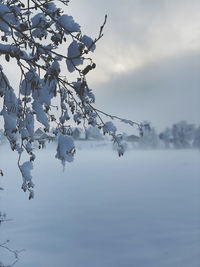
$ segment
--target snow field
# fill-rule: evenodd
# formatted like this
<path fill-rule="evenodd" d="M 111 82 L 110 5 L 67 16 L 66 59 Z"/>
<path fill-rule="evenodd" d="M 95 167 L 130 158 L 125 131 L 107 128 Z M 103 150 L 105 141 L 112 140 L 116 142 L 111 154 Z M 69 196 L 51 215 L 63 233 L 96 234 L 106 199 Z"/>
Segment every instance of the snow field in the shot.
<path fill-rule="evenodd" d="M 199 152 L 193 150 L 129 151 L 123 157 L 118 158 L 116 152 L 104 147 L 99 146 L 93 149 L 87 149 L 85 144 L 82 150 L 78 150 L 73 163 L 66 164 L 64 173 L 59 161 L 55 159 L 56 148 L 52 145 L 38 155 L 33 172 L 33 181 L 36 185 L 35 190 L 35 200 L 27 201 L 27 195 L 20 190 L 21 180 L 17 169 L 8 167 L 15 163 L 15 153 L 10 152 L 0 153 L 1 164 L 6 174 L 2 181 L 2 185 L 5 189 L 1 196 L 1 210 L 6 211 L 7 216 L 14 219 L 0 228 L 1 240 L 10 239 L 12 248 L 26 248 L 17 266 L 25 267 L 40 266 L 44 267 L 63 266 L 80 267 L 84 266 L 91 267 L 114 267 L 118 266 L 143 267 L 198 267 L 200 262 L 199 250 L 200 246 L 200 163 Z"/>

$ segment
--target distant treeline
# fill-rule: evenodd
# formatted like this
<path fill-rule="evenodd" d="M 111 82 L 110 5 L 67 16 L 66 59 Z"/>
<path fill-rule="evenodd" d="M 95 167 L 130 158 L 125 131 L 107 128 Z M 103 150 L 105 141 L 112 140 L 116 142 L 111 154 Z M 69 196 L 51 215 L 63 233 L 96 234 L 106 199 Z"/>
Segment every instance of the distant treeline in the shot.
<path fill-rule="evenodd" d="M 200 126 L 197 126 L 193 124 L 191 124 L 185 121 L 180 121 L 167 128 L 163 131 L 159 133 L 156 132 L 155 128 L 151 127 L 150 123 L 145 123 L 143 127 L 143 135 L 140 137 L 139 144 L 140 147 L 149 148 L 169 148 L 180 149 L 195 148 L 199 148 L 200 150 Z"/>
<path fill-rule="evenodd" d="M 200 127 L 189 123 L 185 121 L 180 121 L 167 128 L 163 131 L 159 133 L 152 126 L 150 122 L 142 122 L 140 132 L 136 135 L 127 135 L 125 134 L 121 136 L 125 142 L 129 143 L 129 147 L 148 149 L 166 148 L 168 149 L 172 148 L 177 149 L 181 149 L 196 148 L 200 149 Z M 91 126 L 84 130 L 78 127 L 72 128 L 71 130 L 71 134 L 75 140 L 87 140 L 85 141 L 94 140 L 103 140 L 106 138 L 97 127 L 93 127 Z M 51 133 L 46 133 L 40 128 L 36 130 L 36 131 L 32 139 L 40 143 L 49 140 L 55 141 L 57 138 L 53 137 L 54 128 Z M 0 144 L 6 143 L 6 138 L 2 129 L 0 129 Z"/>

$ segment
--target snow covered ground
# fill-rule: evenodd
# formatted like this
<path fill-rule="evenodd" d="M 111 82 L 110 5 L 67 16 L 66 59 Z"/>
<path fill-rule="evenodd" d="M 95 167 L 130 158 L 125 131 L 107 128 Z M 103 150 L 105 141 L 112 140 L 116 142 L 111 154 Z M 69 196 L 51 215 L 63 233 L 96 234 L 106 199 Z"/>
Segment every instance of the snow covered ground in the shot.
<path fill-rule="evenodd" d="M 55 153 L 53 145 L 40 153 L 37 159 L 33 173 L 35 185 L 35 200 L 28 201 L 28 195 L 23 193 L 20 189 L 21 183 L 19 172 L 15 166 L 16 160 L 15 153 L 7 151 L 5 147 L 0 146 L 0 157 L 1 167 L 5 173 L 1 184 L 5 189 L 1 194 L 0 210 L 6 211 L 8 217 L 14 219 L 0 227 L 0 241 L 11 239 L 10 247 L 18 249 L 23 248 L 27 250 L 20 254 L 20 261 L 15 265 L 22 267 L 53 267 L 57 266 L 70 267 L 199 267 L 200 265 L 200 152 L 192 150 L 134 151 L 128 151 L 122 158 L 118 158 L 116 153 L 109 148 L 99 144 L 90 143 L 90 149 L 80 144 L 73 164 L 67 164 L 64 173 L 59 161 L 54 158 Z M 0 250 L 0 259 L 6 263 L 6 255 Z"/>

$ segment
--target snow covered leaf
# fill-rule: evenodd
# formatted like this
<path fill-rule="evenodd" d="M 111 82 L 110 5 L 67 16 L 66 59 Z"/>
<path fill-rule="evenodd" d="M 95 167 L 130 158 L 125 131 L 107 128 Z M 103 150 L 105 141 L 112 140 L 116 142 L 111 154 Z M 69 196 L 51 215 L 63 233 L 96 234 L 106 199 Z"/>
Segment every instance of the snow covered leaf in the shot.
<path fill-rule="evenodd" d="M 33 168 L 33 163 L 29 161 L 25 162 L 20 166 L 20 167 L 23 177 L 27 183 L 28 182 L 31 181 L 32 178 L 31 171 Z"/>
<path fill-rule="evenodd" d="M 35 100 L 32 105 L 33 109 L 34 110 L 36 114 L 37 120 L 43 124 L 48 130 L 49 128 L 49 124 L 48 119 L 46 113 L 45 113 L 42 105 L 36 100 Z"/>
<path fill-rule="evenodd" d="M 16 130 L 16 126 L 17 120 L 16 122 L 16 117 L 11 114 L 8 114 L 6 110 L 4 108 L 1 112 L 1 115 L 3 115 L 4 121 L 4 127 L 6 131 L 10 131 L 11 132 Z"/>
<path fill-rule="evenodd" d="M 9 21 L 13 19 L 11 18 L 14 18 L 9 15 L 10 11 L 10 10 L 6 5 L 1 2 L 0 3 L 0 30 L 7 33 L 8 31 L 9 33 L 9 27 L 7 23 L 5 22 L 4 21 L 4 20 L 10 22 L 12 21 Z M 1 18 L 2 16 L 2 20 Z"/>
<path fill-rule="evenodd" d="M 108 122 L 106 122 L 103 127 L 103 130 L 104 134 L 109 133 L 115 134 L 115 133 L 117 129 L 114 124 L 110 121 Z"/>
<path fill-rule="evenodd" d="M 74 159 L 75 147 L 73 138 L 70 136 L 66 136 L 62 134 L 60 134 L 58 139 L 57 152 L 56 156 L 55 157 L 62 161 L 63 166 L 64 166 L 66 162 L 72 162 Z"/>
<path fill-rule="evenodd" d="M 54 2 L 49 2 L 46 4 L 47 6 L 46 10 L 45 10 L 47 14 L 54 14 L 58 9 L 55 4 Z"/>
<path fill-rule="evenodd" d="M 31 19 L 32 25 L 31 24 L 32 28 L 40 28 L 38 27 L 43 28 L 45 24 L 45 23 L 47 20 L 44 14 L 43 13 L 39 13 L 37 14 Z"/>
<path fill-rule="evenodd" d="M 86 35 L 85 34 L 82 38 L 82 41 L 85 45 L 90 51 L 94 52 L 95 48 L 96 50 L 96 44 L 95 46 L 94 42 L 91 37 L 90 37 Z"/>
<path fill-rule="evenodd" d="M 34 117 L 32 113 L 31 114 L 30 110 L 27 110 L 27 112 L 25 120 L 25 124 L 30 136 L 33 136 L 34 132 Z"/>
<path fill-rule="evenodd" d="M 74 40 L 70 45 L 68 48 L 68 58 L 70 58 L 66 60 L 67 67 L 69 71 L 69 72 L 73 72 L 74 71 L 76 66 L 83 64 L 83 58 L 80 57 L 81 54 L 80 47 L 81 44 Z"/>
<path fill-rule="evenodd" d="M 61 28 L 64 28 L 66 34 L 68 34 L 74 32 L 79 32 L 80 30 L 80 25 L 75 22 L 72 16 L 67 16 L 69 15 L 65 14 L 61 16 L 58 20 L 59 25 L 63 27 Z"/>

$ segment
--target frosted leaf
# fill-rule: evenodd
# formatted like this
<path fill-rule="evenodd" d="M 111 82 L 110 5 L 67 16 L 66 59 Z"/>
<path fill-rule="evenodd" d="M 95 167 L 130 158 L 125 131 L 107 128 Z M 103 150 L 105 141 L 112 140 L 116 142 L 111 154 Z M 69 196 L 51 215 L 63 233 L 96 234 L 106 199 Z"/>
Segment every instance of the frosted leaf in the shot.
<path fill-rule="evenodd" d="M 6 90 L 4 96 L 5 104 L 9 113 L 16 113 L 17 109 L 17 99 L 13 89 L 11 88 L 8 90 Z"/>
<path fill-rule="evenodd" d="M 27 139 L 28 139 L 29 135 L 29 133 L 26 128 L 22 128 L 21 130 L 21 134 L 22 140 Z"/>
<path fill-rule="evenodd" d="M 57 8 L 55 4 L 56 3 L 50 2 L 48 4 L 47 2 L 47 7 L 46 12 L 47 14 L 51 14 L 57 11 Z"/>
<path fill-rule="evenodd" d="M 0 3 L 0 18 L 2 15 L 2 18 L 8 21 L 9 21 L 9 17 L 8 12 L 9 14 L 10 10 L 7 6 L 2 3 Z M 0 30 L 4 32 L 9 32 L 9 27 L 4 21 L 0 19 Z"/>
<path fill-rule="evenodd" d="M 10 86 L 9 82 L 7 78 L 3 73 L 1 68 L 1 64 L 0 66 L 0 72 L 1 70 L 0 75 L 0 95 L 3 96 L 5 92 L 5 91 L 9 86 L 10 88 Z"/>
<path fill-rule="evenodd" d="M 77 66 L 81 64 L 83 64 L 83 60 L 80 56 L 81 52 L 80 51 L 80 44 L 76 41 L 74 40 L 70 45 L 68 48 L 68 58 L 70 58 L 69 60 L 67 59 L 66 61 L 67 67 L 69 71 L 69 72 L 73 72 L 75 70 L 75 66 Z"/>
<path fill-rule="evenodd" d="M 2 54 L 5 53 L 9 53 L 10 49 L 11 49 L 11 45 L 0 44 L 0 50 Z"/>
<path fill-rule="evenodd" d="M 35 15 L 31 20 L 32 24 L 32 28 L 39 27 L 43 28 L 44 24 L 45 24 L 46 18 L 44 14 L 43 13 L 39 13 Z"/>
<path fill-rule="evenodd" d="M 70 136 L 66 136 L 62 134 L 60 134 L 58 139 L 57 152 L 55 157 L 61 160 L 61 161 L 64 167 L 65 163 L 66 162 L 72 162 L 74 159 L 75 147 L 73 138 Z"/>
<path fill-rule="evenodd" d="M 8 12 L 10 12 L 10 10 L 7 6 L 2 3 L 0 3 L 0 14 L 3 15 L 4 15 Z"/>
<path fill-rule="evenodd" d="M 33 199 L 34 197 L 34 191 L 30 189 L 29 190 L 29 200 Z"/>
<path fill-rule="evenodd" d="M 50 52 L 53 48 L 53 46 L 51 45 L 46 45 L 48 46 L 43 45 L 45 46 L 38 48 L 39 53 L 41 54 L 45 54 L 49 53 L 49 50 Z"/>
<path fill-rule="evenodd" d="M 32 36 L 33 36 L 37 38 L 41 38 L 45 36 L 46 38 L 48 34 L 47 30 L 38 28 L 36 30 L 35 28 L 32 32 Z"/>
<path fill-rule="evenodd" d="M 28 71 L 25 75 L 25 79 L 23 80 L 21 84 L 20 93 L 23 95 L 29 96 L 33 90 L 38 89 L 40 85 L 40 79 L 38 75 L 34 72 L 32 71 Z"/>
<path fill-rule="evenodd" d="M 65 14 L 61 16 L 58 20 L 58 22 L 64 29 L 66 33 L 67 34 L 73 32 L 79 32 L 80 30 L 80 25 L 75 22 L 72 16 L 69 16 Z"/>
<path fill-rule="evenodd" d="M 23 95 L 29 96 L 31 93 L 31 82 L 30 84 L 27 80 L 23 80 L 21 84 L 20 93 Z"/>
<path fill-rule="evenodd" d="M 92 92 L 88 92 L 88 97 L 89 97 L 91 102 L 94 103 L 95 101 L 95 96 Z"/>
<path fill-rule="evenodd" d="M 82 41 L 85 45 L 90 51 L 94 52 L 95 48 L 96 50 L 96 45 L 94 44 L 93 43 L 92 37 L 91 39 L 89 36 L 85 35 L 82 37 Z"/>
<path fill-rule="evenodd" d="M 33 163 L 29 161 L 25 162 L 20 166 L 20 167 L 22 174 L 22 175 L 26 182 L 27 181 L 31 181 L 32 178 L 31 171 L 33 168 Z"/>
<path fill-rule="evenodd" d="M 53 91 L 53 89 L 51 87 L 52 82 L 49 86 L 48 83 L 45 84 L 44 84 L 40 86 L 39 85 L 36 91 L 35 89 L 32 93 L 32 95 L 35 100 L 40 102 L 40 104 L 47 104 L 45 105 L 49 106 L 51 102 L 51 98 L 54 96 Z M 55 90 L 55 87 L 54 88 Z"/>
<path fill-rule="evenodd" d="M 21 8 L 15 5 L 11 6 L 10 9 L 16 13 L 18 15 L 22 14 L 21 13 Z"/>
<path fill-rule="evenodd" d="M 62 124 L 66 121 L 70 119 L 69 115 L 68 114 L 67 109 L 64 113 L 59 119 Z"/>
<path fill-rule="evenodd" d="M 55 76 L 57 76 L 60 72 L 60 63 L 59 65 L 58 61 L 54 61 L 51 66 L 51 74 Z"/>
<path fill-rule="evenodd" d="M 78 112 L 74 114 L 73 118 L 75 122 L 77 122 L 81 120 L 82 118 L 82 114 Z"/>
<path fill-rule="evenodd" d="M 122 157 L 125 152 L 127 147 L 126 143 L 120 143 L 117 147 L 117 149 L 119 157 L 120 157 L 121 155 Z"/>
<path fill-rule="evenodd" d="M 108 122 L 106 122 L 103 127 L 103 129 L 104 135 L 106 133 L 110 133 L 115 134 L 115 133 L 117 129 L 114 124 L 110 121 Z"/>
<path fill-rule="evenodd" d="M 97 122 L 95 118 L 91 117 L 88 119 L 88 124 L 93 126 L 94 128 L 97 124 Z"/>
<path fill-rule="evenodd" d="M 27 112 L 25 120 L 25 124 L 30 136 L 33 136 L 34 132 L 34 117 L 32 113 L 28 112 Z"/>
<path fill-rule="evenodd" d="M 33 108 L 36 114 L 36 116 L 37 120 L 43 124 L 48 130 L 49 128 L 49 124 L 46 113 L 44 112 L 43 107 L 37 100 L 34 100 L 33 104 L 32 105 Z"/>
<path fill-rule="evenodd" d="M 30 142 L 27 142 L 27 144 L 25 146 L 27 153 L 30 153 L 32 150 L 32 146 Z"/>
<path fill-rule="evenodd" d="M 1 112 L 1 115 L 3 115 L 4 121 L 4 127 L 6 131 L 10 131 L 11 132 L 15 130 L 16 128 L 16 117 L 11 114 L 8 114 L 6 110 L 4 108 Z"/>
<path fill-rule="evenodd" d="M 72 84 L 75 88 L 76 92 L 80 93 L 81 88 L 80 90 L 82 83 L 81 81 L 76 81 L 78 82 L 72 82 Z"/>
<path fill-rule="evenodd" d="M 67 108 L 65 104 L 65 103 L 62 102 L 61 104 L 61 108 L 64 110 L 67 110 Z"/>
<path fill-rule="evenodd" d="M 2 0 L 0 3 L 0 17 L 3 17 L 1 18 L 3 19 L 0 18 L 0 30 L 6 33 L 10 32 L 9 25 L 5 22 L 3 20 L 7 21 L 9 24 L 16 25 L 18 21 L 17 22 L 17 18 L 7 6 L 2 3 Z"/>

